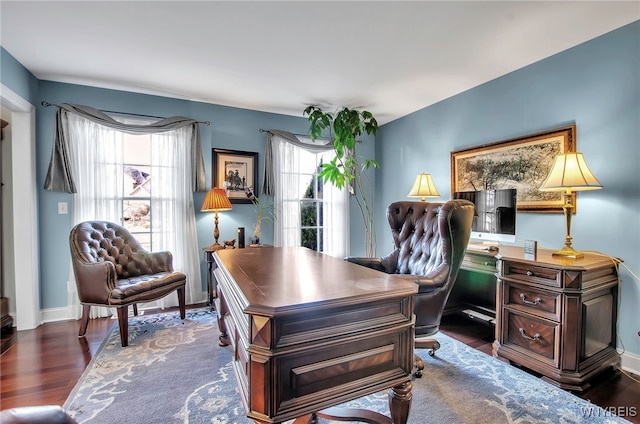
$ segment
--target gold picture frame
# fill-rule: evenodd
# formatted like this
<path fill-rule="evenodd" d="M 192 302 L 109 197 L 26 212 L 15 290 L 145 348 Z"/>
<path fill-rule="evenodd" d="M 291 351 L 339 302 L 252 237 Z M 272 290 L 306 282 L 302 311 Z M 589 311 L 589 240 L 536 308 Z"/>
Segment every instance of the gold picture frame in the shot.
<path fill-rule="evenodd" d="M 563 200 L 560 192 L 540 192 L 539 188 L 546 178 L 552 166 L 554 158 L 559 154 L 576 151 L 576 125 L 571 125 L 538 133 L 451 152 L 451 191 L 456 192 L 513 188 L 517 188 L 517 211 L 522 212 L 541 212 L 562 213 Z"/>
<path fill-rule="evenodd" d="M 212 187 L 223 188 L 227 190 L 227 196 L 231 203 L 238 204 L 236 203 L 245 204 L 252 203 L 251 197 L 257 193 L 258 179 L 258 153 L 214 148 L 212 152 L 212 174 L 213 176 Z"/>

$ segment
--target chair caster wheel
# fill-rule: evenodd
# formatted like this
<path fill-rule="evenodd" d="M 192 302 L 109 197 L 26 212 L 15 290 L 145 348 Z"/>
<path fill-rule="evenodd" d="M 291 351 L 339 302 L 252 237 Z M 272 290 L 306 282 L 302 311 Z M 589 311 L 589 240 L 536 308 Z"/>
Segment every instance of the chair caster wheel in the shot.
<path fill-rule="evenodd" d="M 422 372 L 424 368 L 424 363 L 420 357 L 416 355 L 414 355 L 414 370 L 415 370 L 413 374 L 416 378 L 421 378 L 422 376 Z"/>
<path fill-rule="evenodd" d="M 436 351 L 437 350 L 441 347 L 440 343 L 438 341 L 434 341 L 434 342 L 431 349 L 428 352 L 428 353 L 430 356 L 434 356 Z"/>

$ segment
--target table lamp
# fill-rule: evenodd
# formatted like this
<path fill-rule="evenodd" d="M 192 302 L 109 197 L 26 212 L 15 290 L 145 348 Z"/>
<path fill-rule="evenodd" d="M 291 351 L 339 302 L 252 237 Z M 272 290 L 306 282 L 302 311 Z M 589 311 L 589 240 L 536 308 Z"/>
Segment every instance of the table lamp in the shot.
<path fill-rule="evenodd" d="M 597 190 L 602 188 L 602 186 L 589 169 L 585 161 L 582 153 L 573 152 L 556 156 L 550 172 L 546 179 L 540 188 L 541 191 L 562 191 L 564 203 L 563 207 L 566 223 L 566 231 L 565 244 L 562 249 L 553 253 L 553 256 L 559 256 L 567 258 L 580 258 L 585 255 L 572 247 L 572 238 L 570 234 L 571 221 L 571 217 L 575 207 L 575 191 Z"/>
<path fill-rule="evenodd" d="M 426 197 L 439 197 L 440 195 L 435 186 L 433 182 L 431 174 L 426 173 L 422 173 L 417 176 L 413 186 L 410 192 L 407 196 L 410 197 L 420 197 L 422 202 L 426 201 Z"/>
<path fill-rule="evenodd" d="M 232 205 L 229 200 L 224 189 L 218 188 L 213 188 L 208 191 L 204 199 L 201 209 L 202 212 L 215 212 L 215 220 L 214 218 L 215 225 L 213 234 L 215 241 L 208 249 L 215 250 L 224 249 L 224 246 L 220 245 L 218 241 L 219 237 L 218 218 L 218 212 L 223 211 L 227 211 L 232 209 Z"/>

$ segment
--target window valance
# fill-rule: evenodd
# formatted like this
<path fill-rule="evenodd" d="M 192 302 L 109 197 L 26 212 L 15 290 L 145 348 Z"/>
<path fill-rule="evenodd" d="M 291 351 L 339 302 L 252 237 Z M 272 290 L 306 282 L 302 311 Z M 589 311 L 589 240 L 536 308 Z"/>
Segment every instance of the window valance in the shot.
<path fill-rule="evenodd" d="M 69 128 L 67 114 L 73 113 L 98 124 L 130 134 L 154 134 L 174 130 L 188 126 L 192 127 L 191 157 L 192 165 L 192 176 L 191 176 L 193 191 L 206 191 L 206 177 L 200 139 L 200 128 L 196 119 L 178 116 L 169 117 L 147 125 L 134 125 L 118 122 L 106 114 L 94 108 L 88 106 L 63 103 L 57 106 L 55 125 L 54 143 L 49 166 L 44 186 L 45 190 L 72 193 L 77 192 L 69 164 L 70 156 L 69 157 L 68 128 Z"/>
<path fill-rule="evenodd" d="M 275 195 L 275 189 L 274 148 L 275 142 L 286 142 L 313 153 L 321 153 L 333 149 L 333 144 L 331 140 L 325 139 L 320 139 L 312 140 L 311 138 L 303 137 L 301 138 L 292 133 L 286 131 L 270 129 L 266 131 L 267 135 L 264 164 L 264 174 L 262 190 L 262 194 L 269 195 Z"/>

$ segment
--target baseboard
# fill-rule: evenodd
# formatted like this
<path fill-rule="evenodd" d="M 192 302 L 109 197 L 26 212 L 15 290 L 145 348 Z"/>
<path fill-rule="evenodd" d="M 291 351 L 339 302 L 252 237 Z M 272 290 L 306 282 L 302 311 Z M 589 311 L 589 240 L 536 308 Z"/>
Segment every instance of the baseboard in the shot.
<path fill-rule="evenodd" d="M 624 352 L 621 356 L 621 368 L 626 371 L 640 376 L 640 355 L 634 353 L 628 352 Z"/>
<path fill-rule="evenodd" d="M 74 319 L 73 315 L 71 311 L 71 308 L 67 307 L 60 307 L 58 308 L 50 308 L 41 310 L 42 323 L 51 322 L 61 321 Z"/>
<path fill-rule="evenodd" d="M 41 323 L 61 321 L 68 320 L 76 320 L 71 307 L 67 306 L 67 307 L 50 308 L 41 310 L 41 314 L 42 318 Z M 143 303 L 139 307 L 139 311 L 143 311 L 147 309 L 153 309 L 156 307 L 154 306 L 146 308 Z M 203 291 L 201 297 L 203 300 L 207 299 L 207 292 Z"/>

